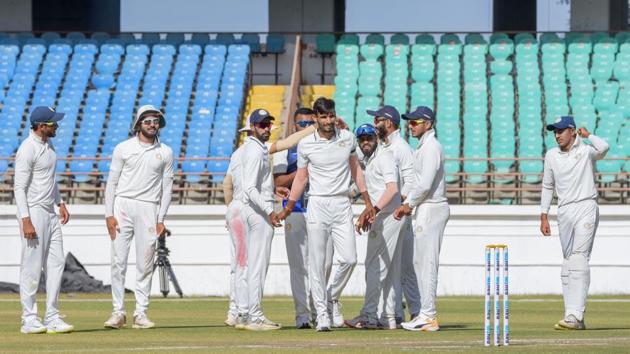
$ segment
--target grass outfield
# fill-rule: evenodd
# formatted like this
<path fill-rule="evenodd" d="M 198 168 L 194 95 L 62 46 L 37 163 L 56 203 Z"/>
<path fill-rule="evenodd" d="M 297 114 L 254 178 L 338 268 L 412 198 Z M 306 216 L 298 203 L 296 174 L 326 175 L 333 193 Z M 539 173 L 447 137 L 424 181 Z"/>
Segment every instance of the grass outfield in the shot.
<path fill-rule="evenodd" d="M 630 296 L 593 296 L 589 300 L 586 322 L 588 330 L 577 332 L 553 330 L 553 324 L 562 317 L 562 298 L 554 296 L 521 297 L 512 295 L 510 320 L 512 341 L 510 348 L 484 348 L 482 344 L 483 302 L 482 297 L 440 297 L 438 306 L 442 331 L 434 333 L 420 333 L 401 330 L 368 330 L 338 329 L 328 333 L 317 333 L 313 330 L 298 330 L 294 328 L 292 299 L 285 297 L 264 298 L 264 308 L 268 317 L 285 325 L 281 331 L 259 332 L 240 331 L 224 326 L 226 298 L 205 298 L 165 299 L 154 297 L 149 314 L 151 319 L 156 322 L 157 328 L 149 330 L 135 330 L 128 328 L 119 331 L 103 329 L 102 325 L 110 313 L 111 307 L 110 299 L 106 294 L 73 296 L 63 295 L 60 308 L 76 329 L 75 333 L 64 335 L 23 335 L 19 333 L 20 304 L 16 295 L 0 295 L 0 352 L 110 352 L 139 351 L 168 353 L 185 351 L 206 352 L 210 351 L 233 352 L 253 351 L 258 352 L 373 352 L 426 350 L 440 352 L 486 352 L 491 350 L 518 352 L 628 352 L 630 348 Z M 359 312 L 362 298 L 342 298 L 344 315 L 349 319 Z M 127 309 L 133 309 L 133 298 L 127 297 Z M 40 314 L 44 306 L 40 301 Z"/>

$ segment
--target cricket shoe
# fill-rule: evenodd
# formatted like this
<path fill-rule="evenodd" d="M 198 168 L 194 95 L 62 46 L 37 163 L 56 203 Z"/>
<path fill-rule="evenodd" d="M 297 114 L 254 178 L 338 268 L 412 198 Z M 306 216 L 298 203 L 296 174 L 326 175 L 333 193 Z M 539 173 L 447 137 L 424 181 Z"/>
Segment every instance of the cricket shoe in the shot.
<path fill-rule="evenodd" d="M 244 314 L 238 314 L 236 318 L 234 328 L 236 329 L 240 329 L 240 330 L 244 329 L 248 322 L 248 316 Z"/>
<path fill-rule="evenodd" d="M 554 327 L 557 330 L 584 330 L 586 329 L 585 324 L 583 320 L 579 320 L 573 315 L 568 315 L 568 316 L 558 322 Z"/>
<path fill-rule="evenodd" d="M 402 328 L 406 330 L 413 331 L 425 331 L 434 332 L 439 330 L 439 325 L 437 319 L 433 319 L 422 315 L 419 315 L 409 322 L 405 322 L 401 323 Z"/>
<path fill-rule="evenodd" d="M 113 329 L 120 329 L 126 325 L 126 317 L 124 314 L 120 313 L 112 313 L 111 317 L 106 321 L 104 323 L 104 328 Z"/>
<path fill-rule="evenodd" d="M 340 327 L 344 327 L 344 320 L 343 315 L 341 311 L 342 306 L 340 302 L 338 300 L 328 301 L 328 314 L 332 319 L 331 323 L 331 327 L 339 328 Z"/>
<path fill-rule="evenodd" d="M 356 329 L 365 329 L 367 324 L 369 320 L 367 316 L 361 314 L 352 319 L 344 321 L 344 324 L 348 327 Z"/>
<path fill-rule="evenodd" d="M 45 324 L 47 329 L 46 333 L 51 334 L 56 334 L 69 333 L 74 331 L 74 326 L 70 325 L 65 322 L 60 318 L 57 318 Z"/>
<path fill-rule="evenodd" d="M 246 330 L 255 331 L 266 331 L 277 330 L 281 328 L 282 327 L 278 324 L 273 322 L 265 318 L 260 318 L 262 319 L 252 320 L 254 321 L 249 321 L 245 327 Z"/>
<path fill-rule="evenodd" d="M 322 316 L 319 316 L 316 322 L 316 331 L 319 332 L 330 332 L 331 330 L 330 322 L 331 322 L 327 314 Z"/>
<path fill-rule="evenodd" d="M 380 329 L 385 329 L 389 330 L 402 329 L 401 325 L 397 322 L 396 318 L 390 318 L 388 319 L 383 319 L 379 320 L 378 325 Z"/>
<path fill-rule="evenodd" d="M 234 327 L 236 324 L 237 320 L 237 316 L 236 314 L 228 313 L 226 320 L 224 322 L 227 326 L 232 327 Z"/>
<path fill-rule="evenodd" d="M 149 319 L 146 314 L 142 313 L 140 314 L 134 315 L 134 321 L 133 328 L 136 329 L 150 329 L 155 327 L 155 323 L 150 320 Z"/>
<path fill-rule="evenodd" d="M 296 329 L 310 329 L 311 327 L 309 316 L 301 315 L 296 317 Z"/>
<path fill-rule="evenodd" d="M 36 318 L 33 319 L 23 323 L 21 327 L 20 332 L 24 334 L 38 334 L 45 333 L 47 332 L 47 328 L 42 324 L 40 319 Z"/>

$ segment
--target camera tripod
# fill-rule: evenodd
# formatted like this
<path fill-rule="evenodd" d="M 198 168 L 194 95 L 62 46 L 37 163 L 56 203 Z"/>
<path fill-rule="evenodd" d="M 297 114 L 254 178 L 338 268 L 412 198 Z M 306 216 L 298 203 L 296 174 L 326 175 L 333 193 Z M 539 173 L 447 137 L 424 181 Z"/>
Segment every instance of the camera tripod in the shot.
<path fill-rule="evenodd" d="M 169 280 L 173 283 L 176 293 L 182 298 L 183 294 L 168 258 L 170 251 L 166 246 L 166 237 L 171 235 L 171 231 L 167 229 L 163 235 L 158 237 L 157 258 L 153 270 L 154 272 L 159 267 L 158 274 L 159 274 L 160 290 L 164 297 L 167 297 L 170 291 Z"/>

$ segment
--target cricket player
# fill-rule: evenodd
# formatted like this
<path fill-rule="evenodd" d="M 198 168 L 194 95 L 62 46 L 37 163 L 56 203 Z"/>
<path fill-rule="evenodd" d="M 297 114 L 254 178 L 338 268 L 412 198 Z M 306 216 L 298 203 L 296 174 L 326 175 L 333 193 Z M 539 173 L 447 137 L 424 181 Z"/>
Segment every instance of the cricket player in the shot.
<path fill-rule="evenodd" d="M 419 106 L 416 110 L 403 116 L 403 119 L 408 120 L 412 136 L 419 139 L 419 144 L 414 153 L 414 160 L 415 182 L 404 204 L 395 211 L 395 218 L 400 218 L 404 215 L 410 215 L 415 207 L 415 223 L 414 227 L 415 241 L 415 249 L 414 262 L 419 288 L 421 304 L 420 313 L 410 321 L 401 324 L 404 329 L 414 331 L 439 331 L 439 325 L 437 320 L 436 299 L 440 250 L 445 227 L 450 215 L 450 211 L 445 192 L 444 151 L 434 134 L 435 116 L 432 110 L 425 106 Z"/>
<path fill-rule="evenodd" d="M 356 153 L 356 142 L 352 133 L 346 130 L 340 130 L 335 127 L 336 118 L 334 101 L 321 97 L 315 101 L 313 108 L 318 126 L 317 132 L 301 140 L 298 146 L 297 172 L 292 185 L 291 194 L 286 206 L 279 216 L 282 221 L 290 215 L 302 194 L 307 183 L 309 184 L 309 205 L 307 209 L 308 267 L 308 276 L 312 294 L 317 313 L 317 321 L 316 330 L 322 332 L 330 331 L 331 324 L 337 327 L 344 326 L 344 321 L 340 309 L 339 298 L 356 264 L 356 246 L 352 219 L 353 217 L 349 195 L 351 176 L 356 183 L 366 204 L 366 208 L 359 219 L 359 224 L 363 226 L 367 220 L 373 220 L 375 211 L 370 200 Z M 326 292 L 326 245 L 332 237 L 334 250 L 340 263 L 330 288 Z M 329 308 L 332 315 L 332 323 Z"/>
<path fill-rule="evenodd" d="M 545 154 L 541 201 L 541 232 L 545 237 L 551 234 L 548 216 L 554 190 L 558 198 L 558 213 L 559 235 L 563 253 L 563 263 L 561 273 L 565 311 L 564 318 L 555 325 L 555 329 L 585 330 L 584 316 L 585 306 L 590 280 L 590 269 L 589 262 L 595 235 L 599 221 L 599 211 L 597 203 L 598 194 L 596 189 L 594 174 L 595 161 L 604 158 L 609 148 L 608 142 L 590 133 L 583 127 L 576 132 L 576 126 L 572 116 L 564 116 L 559 118 L 552 124 L 547 125 L 547 130 L 554 133 L 558 146 L 551 149 Z M 583 142 L 587 137 L 592 145 Z"/>
<path fill-rule="evenodd" d="M 57 122 L 64 118 L 64 113 L 58 113 L 52 108 L 39 106 L 32 111 L 30 117 L 31 130 L 28 138 L 23 141 L 18 150 L 15 159 L 15 169 L 14 192 L 17 207 L 21 241 L 20 290 L 20 296 L 22 308 L 22 320 L 21 333 L 27 334 L 46 333 L 66 333 L 74 331 L 74 327 L 64 322 L 60 317 L 58 307 L 58 299 L 65 262 L 61 226 L 69 221 L 70 215 L 61 197 L 55 178 L 57 156 L 50 139 L 56 136 Z M 46 311 L 43 324 L 37 316 L 36 296 L 42 270 L 46 273 Z M 55 211 L 55 204 L 59 207 L 60 220 Z"/>
<path fill-rule="evenodd" d="M 396 305 L 396 322 L 398 326 L 404 319 L 403 298 L 404 294 L 411 319 L 415 318 L 420 310 L 420 296 L 413 262 L 414 254 L 414 241 L 411 218 L 405 216 L 401 232 L 402 241 L 398 245 L 390 273 L 394 278 L 394 290 Z M 378 110 L 367 110 L 368 115 L 374 116 L 374 124 L 378 131 L 381 147 L 393 155 L 398 171 L 401 200 L 405 200 L 413 184 L 414 179 L 413 160 L 413 150 L 400 134 L 400 115 L 397 109 L 392 106 L 386 105 Z"/>
<path fill-rule="evenodd" d="M 239 286 L 235 286 L 235 296 L 238 315 L 235 327 L 256 331 L 278 330 L 282 327 L 278 324 L 273 322 L 265 317 L 261 305 L 264 285 L 268 267 L 274 228 L 281 226 L 277 215 L 273 209 L 273 183 L 269 161 L 268 149 L 265 143 L 269 140 L 273 118 L 265 109 L 256 109 L 250 114 L 251 136 L 244 145 L 241 157 L 241 174 L 242 192 L 239 197 L 242 204 L 240 215 L 243 226 L 243 242 L 240 242 L 236 253 L 237 263 L 235 279 L 246 279 L 247 289 L 245 294 Z"/>
<path fill-rule="evenodd" d="M 393 279 L 390 275 L 401 235 L 400 231 L 404 221 L 394 219 L 393 212 L 402 203 L 398 189 L 398 169 L 393 155 L 378 144 L 377 130 L 372 124 L 364 124 L 357 128 L 356 133 L 360 148 L 364 156 L 363 160 L 365 167 L 365 178 L 369 195 L 376 211 L 376 216 L 372 222 L 368 236 L 367 250 L 365 262 L 366 284 L 365 300 L 359 316 L 349 321 L 345 322 L 348 327 L 359 328 L 378 329 L 382 323 L 387 328 L 396 329 L 395 314 L 395 303 L 393 287 Z M 377 311 L 380 298 L 384 299 L 385 305 L 379 320 Z M 357 223 L 357 233 L 361 231 Z"/>
<path fill-rule="evenodd" d="M 159 130 L 165 127 L 166 123 L 163 113 L 151 105 L 146 105 L 139 108 L 132 126 L 135 136 L 117 145 L 114 149 L 105 193 L 106 223 L 111 242 L 111 260 L 113 311 L 111 316 L 104 324 L 104 328 L 119 329 L 126 325 L 126 313 L 124 307 L 124 287 L 128 255 L 132 240 L 135 239 L 136 271 L 135 306 L 133 328 L 140 329 L 154 328 L 155 324 L 147 317 L 157 238 L 165 236 L 166 229 L 164 221 L 171 200 L 174 158 L 172 149 L 159 141 L 158 136 Z"/>
<path fill-rule="evenodd" d="M 306 221 L 307 199 L 305 192 L 302 197 L 297 201 L 292 213 L 287 218 L 285 222 L 285 242 L 290 272 L 290 280 L 296 315 L 296 329 L 306 329 L 311 328 L 311 317 L 315 323 L 316 316 L 314 307 L 308 284 L 308 255 Z M 290 188 L 297 172 L 297 162 L 298 156 L 297 145 L 287 150 L 279 152 L 273 155 L 273 169 L 275 185 Z M 310 131 L 308 135 L 313 134 L 315 129 L 308 129 L 315 125 L 313 109 L 307 108 L 299 108 L 294 115 L 295 128 L 297 132 Z M 332 266 L 332 242 L 328 242 L 326 250 L 327 254 L 326 260 L 327 280 Z M 287 206 L 288 199 L 283 199 L 283 207 Z"/>
<path fill-rule="evenodd" d="M 235 300 L 235 286 L 240 286 L 242 293 L 247 294 L 246 272 L 240 272 L 241 279 L 235 280 L 236 266 L 244 266 L 245 262 L 236 263 L 247 258 L 241 253 L 238 258 L 236 253 L 245 251 L 244 232 L 244 226 L 240 216 L 240 212 L 243 206 L 242 202 L 241 161 L 244 143 L 232 154 L 226 175 L 223 182 L 223 189 L 226 203 L 228 206 L 226 214 L 226 224 L 232 240 L 231 255 L 230 288 L 229 307 L 227 317 L 225 324 L 229 326 L 236 326 L 237 322 L 238 314 L 237 306 Z M 268 151 L 285 151 L 296 146 L 300 139 L 309 134 L 315 133 L 315 127 L 310 126 L 300 130 L 285 139 L 281 139 L 271 145 Z M 238 131 L 248 133 L 247 141 L 252 130 L 248 119 L 246 126 L 242 128 Z M 288 195 L 288 187 L 276 187 L 276 189 L 281 189 Z M 243 324 L 238 328 L 244 328 Z"/>

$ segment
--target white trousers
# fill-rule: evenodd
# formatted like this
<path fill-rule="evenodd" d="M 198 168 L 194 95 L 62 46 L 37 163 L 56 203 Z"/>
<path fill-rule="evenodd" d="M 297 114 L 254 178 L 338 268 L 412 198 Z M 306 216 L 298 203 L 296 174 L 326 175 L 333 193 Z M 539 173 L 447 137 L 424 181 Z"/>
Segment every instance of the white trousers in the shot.
<path fill-rule="evenodd" d="M 412 317 L 420 312 L 420 297 L 414 265 L 414 253 L 415 248 L 414 241 L 414 236 L 411 217 L 405 217 L 404 222 L 401 228 L 401 242 L 399 242 L 395 260 L 393 264 L 394 290 L 396 305 L 395 311 L 397 318 L 404 319 L 403 296 L 404 295 L 410 316 Z"/>
<path fill-rule="evenodd" d="M 237 285 L 236 275 L 237 259 L 237 253 L 238 247 L 243 247 L 246 245 L 240 240 L 244 240 L 244 226 L 241 219 L 240 213 L 243 205 L 241 201 L 237 200 L 233 200 L 227 207 L 226 216 L 226 224 L 232 243 L 230 249 L 231 260 L 230 265 L 229 288 L 229 299 L 228 316 L 236 316 L 238 313 L 236 302 L 235 291 L 236 286 L 240 286 L 246 294 L 246 279 L 242 277 Z"/>
<path fill-rule="evenodd" d="M 43 269 L 46 279 L 46 310 L 44 322 L 52 321 L 59 316 L 58 299 L 65 262 L 61 228 L 58 217 L 54 211 L 50 211 L 40 208 L 29 208 L 30 217 L 37 235 L 36 239 L 28 240 L 24 238 L 22 227 L 22 220 L 18 216 L 18 222 L 20 230 L 21 246 L 20 287 L 20 296 L 22 308 L 22 320 L 27 323 L 37 317 L 37 309 L 36 296 L 41 274 Z"/>
<path fill-rule="evenodd" d="M 583 319 L 590 280 L 590 270 L 589 261 L 599 220 L 599 209 L 595 200 L 587 200 L 576 203 L 572 203 L 558 208 L 559 235 L 563 253 L 563 263 L 561 273 L 565 311 L 565 317 L 572 314 L 579 320 Z"/>
<path fill-rule="evenodd" d="M 307 212 L 307 217 L 309 280 L 312 295 L 318 318 L 328 319 L 327 308 L 327 301 L 333 301 L 338 300 L 352 273 L 357 261 L 356 250 L 356 245 L 351 205 L 347 196 L 330 197 L 310 196 Z M 326 289 L 326 266 L 327 244 L 332 240 L 334 252 L 340 263 L 327 294 Z"/>
<path fill-rule="evenodd" d="M 125 314 L 124 302 L 125 286 L 125 279 L 129 252 L 132 240 L 135 240 L 136 272 L 135 300 L 136 304 L 134 315 L 146 314 L 148 309 L 157 241 L 157 233 L 156 229 L 158 209 L 158 204 L 117 197 L 114 204 L 114 215 L 118 223 L 120 231 L 111 243 L 111 283 L 113 303 L 113 312 Z"/>
<path fill-rule="evenodd" d="M 415 252 L 414 265 L 420 292 L 421 307 L 420 314 L 430 318 L 436 318 L 437 314 L 436 305 L 436 296 L 438 279 L 439 257 L 443 236 L 446 224 L 450 216 L 450 209 L 448 203 L 445 202 L 441 203 L 423 203 L 416 208 L 414 231 L 415 237 Z"/>
<path fill-rule="evenodd" d="M 367 316 L 370 322 L 376 322 L 379 316 L 377 314 L 380 301 L 382 305 L 380 318 L 385 321 L 395 318 L 395 299 L 393 287 L 394 277 L 392 266 L 396 261 L 396 251 L 401 248 L 398 246 L 401 235 L 401 228 L 405 220 L 394 220 L 393 213 L 379 213 L 376 218 L 368 234 L 368 239 L 365 263 L 366 288 L 364 304 L 360 314 Z"/>
<path fill-rule="evenodd" d="M 237 310 L 239 314 L 246 316 L 252 321 L 260 320 L 264 318 L 262 307 L 263 291 L 270 258 L 271 246 L 274 231 L 268 216 L 244 204 L 240 213 L 244 231 L 241 238 L 239 231 L 235 232 L 237 236 L 236 253 L 235 288 L 235 295 Z"/>

